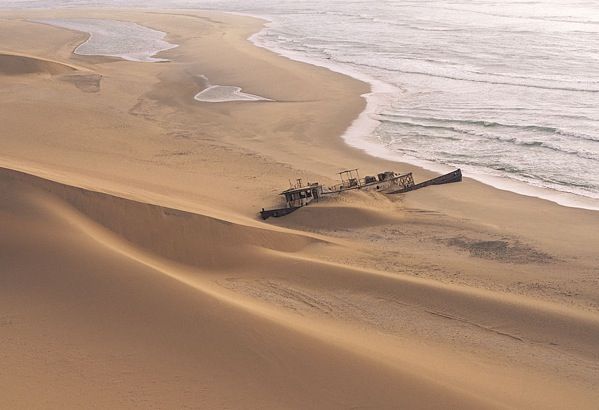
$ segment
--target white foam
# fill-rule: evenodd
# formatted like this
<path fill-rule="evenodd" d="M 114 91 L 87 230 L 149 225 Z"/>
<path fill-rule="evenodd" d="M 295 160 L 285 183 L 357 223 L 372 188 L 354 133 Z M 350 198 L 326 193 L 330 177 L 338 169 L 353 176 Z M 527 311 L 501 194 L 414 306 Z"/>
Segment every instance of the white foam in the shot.
<path fill-rule="evenodd" d="M 215 103 L 237 101 L 271 101 L 270 99 L 252 94 L 242 92 L 242 88 L 234 86 L 211 85 L 194 96 L 194 99 L 198 101 Z"/>
<path fill-rule="evenodd" d="M 54 26 L 87 33 L 89 37 L 86 41 L 78 46 L 73 52 L 79 55 L 95 55 L 115 57 L 130 61 L 145 62 L 164 62 L 170 60 L 152 57 L 160 52 L 177 47 L 178 45 L 165 42 L 166 33 L 131 22 L 115 20 L 97 19 L 40 19 L 31 21 L 47 24 Z"/>

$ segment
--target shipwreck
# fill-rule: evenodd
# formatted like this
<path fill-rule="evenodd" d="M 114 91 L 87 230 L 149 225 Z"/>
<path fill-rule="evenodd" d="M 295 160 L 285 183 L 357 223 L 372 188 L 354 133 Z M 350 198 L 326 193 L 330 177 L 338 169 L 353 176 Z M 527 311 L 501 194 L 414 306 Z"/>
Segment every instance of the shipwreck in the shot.
<path fill-rule="evenodd" d="M 411 173 L 399 174 L 392 171 L 385 171 L 373 176 L 360 177 L 358 169 L 351 169 L 339 172 L 340 183 L 332 186 L 325 186 L 317 182 L 313 183 L 302 184 L 302 180 L 298 179 L 294 185 L 280 193 L 285 199 L 285 207 L 267 210 L 263 208 L 260 212 L 262 219 L 266 219 L 270 217 L 281 217 L 309 204 L 314 201 L 318 201 L 331 195 L 336 195 L 351 190 L 375 190 L 390 195 L 403 193 L 434 185 L 439 185 L 462 181 L 462 174 L 460 169 L 416 184 Z"/>

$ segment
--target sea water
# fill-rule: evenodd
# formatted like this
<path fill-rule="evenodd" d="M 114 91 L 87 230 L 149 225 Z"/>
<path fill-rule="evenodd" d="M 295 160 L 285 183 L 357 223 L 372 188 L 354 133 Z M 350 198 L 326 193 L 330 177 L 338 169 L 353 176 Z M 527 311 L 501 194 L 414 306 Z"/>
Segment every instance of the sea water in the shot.
<path fill-rule="evenodd" d="M 87 33 L 90 35 L 88 39 L 76 48 L 74 52 L 80 55 L 94 55 L 118 57 L 129 61 L 152 62 L 169 61 L 165 59 L 153 57 L 156 53 L 173 48 L 177 46 L 164 40 L 166 33 L 130 22 L 107 19 L 39 19 L 33 21 Z"/>
<path fill-rule="evenodd" d="M 373 93 L 368 96 L 368 110 L 345 136 L 348 143 L 361 147 L 372 154 L 412 163 L 441 171 L 459 167 L 469 176 L 503 188 L 550 199 L 562 204 L 599 209 L 599 2 L 583 0 L 474 0 L 459 2 L 448 0 L 395 0 L 383 1 L 359 0 L 270 0 L 82 1 L 76 5 L 120 5 L 217 9 L 262 16 L 271 21 L 264 30 L 251 39 L 256 43 L 290 57 L 329 67 L 373 83 Z M 42 1 L 11 2 L 15 6 L 73 5 L 66 1 Z"/>

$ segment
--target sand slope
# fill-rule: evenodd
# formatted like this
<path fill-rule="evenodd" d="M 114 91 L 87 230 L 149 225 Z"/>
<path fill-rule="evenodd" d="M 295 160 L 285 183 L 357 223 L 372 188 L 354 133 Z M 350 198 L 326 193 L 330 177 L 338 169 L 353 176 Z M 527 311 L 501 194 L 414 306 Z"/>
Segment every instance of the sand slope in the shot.
<path fill-rule="evenodd" d="M 442 317 L 467 324 L 472 335 L 484 334 L 518 346 L 522 353 L 535 344 L 537 354 L 568 355 L 571 360 L 596 362 L 599 321 L 596 316 L 543 303 L 373 271 L 352 268 L 311 258 L 316 246 L 320 255 L 338 252 L 341 246 L 297 234 L 268 231 L 62 185 L 5 169 L 0 176 L 2 233 L 1 242 L 3 351 L 12 373 L 4 375 L 1 383 L 15 388 L 2 398 L 3 406 L 83 406 L 91 401 L 105 407 L 125 401 L 131 405 L 222 407 L 331 407 L 372 406 L 377 408 L 416 407 L 493 407 L 499 405 L 550 405 L 552 397 L 525 368 L 509 368 L 511 382 L 526 383 L 532 394 L 516 396 L 484 378 L 470 379 L 468 375 L 477 369 L 476 354 L 463 352 L 457 356 L 425 345 L 417 348 L 418 333 L 365 336 L 364 329 L 374 325 L 351 315 L 336 324 L 330 321 L 328 308 L 337 316 L 352 313 L 349 306 L 366 297 L 382 298 L 392 305 L 418 307 L 421 330 L 433 324 L 430 318 Z M 560 381 L 560 397 L 567 396 L 571 403 L 590 404 L 595 395 L 566 380 Z M 490 361 L 482 355 L 480 359 L 496 381 L 501 378 L 500 356 Z M 327 306 L 334 291 L 341 291 L 345 306 Z M 43 384 L 43 400 L 24 393 Z M 266 284 L 263 295 L 257 297 L 251 292 Z M 437 378 L 440 374 L 453 374 L 454 379 Z M 550 377 L 544 384 L 558 383 Z M 290 302 L 301 305 L 290 310 Z"/>
<path fill-rule="evenodd" d="M 342 406 L 358 403 L 391 407 L 394 403 L 417 404 L 423 391 L 431 389 L 445 403 L 480 405 L 476 399 L 467 400 L 435 383 L 382 367 L 359 356 L 336 349 L 277 321 L 269 320 L 256 308 L 229 301 L 226 295 L 214 295 L 199 265 L 223 258 L 227 248 L 250 243 L 236 234 L 239 228 L 222 222 L 214 224 L 202 218 L 144 204 L 123 202 L 117 198 L 34 180 L 34 187 L 27 183 L 30 178 L 3 171 L 0 184 L 3 192 L 11 191 L 11 200 L 2 200 L 2 267 L 3 354 L 13 372 L 4 375 L 2 385 L 11 386 L 11 393 L 0 399 L 6 407 L 84 406 L 91 402 L 104 407 L 124 402 L 133 405 L 170 406 L 187 403 L 197 406 L 289 407 Z M 196 240 L 187 237 L 187 248 L 196 250 L 194 268 L 181 268 L 137 248 L 137 244 L 125 245 L 122 237 L 107 232 L 94 222 L 90 214 L 97 219 L 116 221 L 120 215 L 129 221 L 122 229 L 131 229 L 124 238 L 147 245 L 153 241 L 177 243 L 176 218 L 187 218 L 185 229 L 196 230 Z M 291 237 L 278 242 L 277 249 L 291 251 L 304 244 Z M 26 391 L 44 384 L 44 398 L 27 396 Z M 138 231 L 138 217 L 158 229 Z M 369 385 L 354 375 L 372 372 Z M 13 382 L 26 375 L 29 380 L 24 384 Z M 236 236 L 238 241 L 232 245 L 225 239 Z M 220 244 L 215 255 L 210 245 Z M 170 392 L 175 397 L 162 397 Z M 55 366 L 62 363 L 59 373 Z M 34 251 L 36 259 L 28 257 Z"/>

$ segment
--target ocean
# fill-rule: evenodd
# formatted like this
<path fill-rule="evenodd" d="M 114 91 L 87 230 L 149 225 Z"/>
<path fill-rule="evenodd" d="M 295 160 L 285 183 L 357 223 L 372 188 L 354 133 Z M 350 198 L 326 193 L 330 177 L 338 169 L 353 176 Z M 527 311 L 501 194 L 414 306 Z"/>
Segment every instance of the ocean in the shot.
<path fill-rule="evenodd" d="M 264 0 L 98 1 L 31 1 L 7 1 L 3 6 L 32 7 L 94 5 L 160 6 L 222 10 L 264 17 L 270 21 L 266 29 L 251 38 L 255 43 L 289 57 L 328 67 L 372 83 L 373 91 L 368 97 L 368 109 L 345 135 L 346 141 L 375 155 L 441 171 L 461 167 L 465 175 L 504 189 L 548 199 L 564 205 L 599 209 L 599 2 L 582 0 L 502 1 L 477 0 L 457 1 L 286 0 L 275 2 Z"/>

